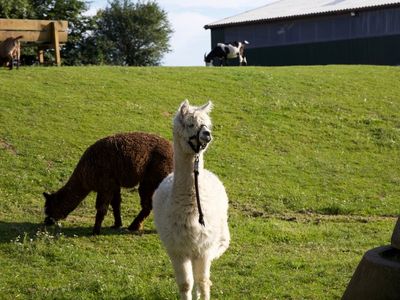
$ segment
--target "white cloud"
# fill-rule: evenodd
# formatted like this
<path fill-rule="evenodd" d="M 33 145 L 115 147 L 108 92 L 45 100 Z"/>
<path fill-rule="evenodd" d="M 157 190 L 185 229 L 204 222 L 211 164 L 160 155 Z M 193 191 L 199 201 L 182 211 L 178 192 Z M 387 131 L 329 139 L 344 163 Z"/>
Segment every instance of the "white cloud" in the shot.
<path fill-rule="evenodd" d="M 90 7 L 90 9 L 82 14 L 85 16 L 92 16 L 96 15 L 98 8 Z"/>
<path fill-rule="evenodd" d="M 228 0 L 209 0 L 191 1 L 185 0 L 187 1 L 177 0 L 161 0 L 157 1 L 163 7 L 173 6 L 187 9 L 194 8 L 200 8 L 204 9 L 213 8 L 224 8 L 232 10 L 233 9 L 240 9 L 242 13 L 243 10 L 256 8 L 260 6 L 266 5 L 271 1 L 265 0 L 255 0 L 251 1 L 245 0 L 234 0 L 236 1 Z M 224 16 L 228 17 L 229 15 Z"/>
<path fill-rule="evenodd" d="M 99 9 L 103 9 L 106 7 L 107 3 L 107 1 L 101 0 L 97 0 L 95 1 L 89 1 L 89 10 L 84 13 L 84 15 L 88 16 L 92 16 L 96 15 L 96 14 Z"/>
<path fill-rule="evenodd" d="M 173 51 L 167 54 L 164 59 L 164 65 L 204 65 L 203 60 L 204 53 L 210 51 L 210 31 L 203 28 L 204 25 L 213 21 L 210 17 L 197 13 L 189 12 L 184 12 L 180 13 L 170 13 L 168 17 L 172 25 L 174 32 L 170 41 L 171 47 Z"/>

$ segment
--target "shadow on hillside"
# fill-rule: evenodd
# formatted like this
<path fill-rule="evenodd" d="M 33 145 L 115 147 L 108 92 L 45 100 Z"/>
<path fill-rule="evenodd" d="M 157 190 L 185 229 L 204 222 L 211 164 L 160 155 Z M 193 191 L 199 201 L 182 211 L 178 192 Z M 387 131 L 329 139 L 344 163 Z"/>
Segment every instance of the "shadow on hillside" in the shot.
<path fill-rule="evenodd" d="M 11 240 L 15 240 L 18 236 L 22 237 L 26 232 L 29 236 L 30 235 L 34 234 L 38 229 L 39 228 L 39 224 L 32 223 L 28 222 L 10 222 L 0 221 L 0 243 L 7 243 L 11 241 Z"/>
<path fill-rule="evenodd" d="M 153 293 L 150 293 L 148 296 L 149 299 L 158 300 L 162 300 L 166 299 L 165 296 L 164 296 L 157 292 Z M 138 299 L 142 299 L 143 296 L 141 295 L 129 295 L 131 296 L 126 296 L 121 298 L 121 300 L 127 300 Z"/>
<path fill-rule="evenodd" d="M 42 223 L 22 222 L 12 222 L 0 221 L 0 243 L 8 243 L 13 240 L 15 240 L 19 235 L 20 239 L 26 235 L 31 238 L 35 236 L 38 232 L 42 232 L 46 231 L 52 235 L 57 235 L 61 234 L 66 237 L 88 237 L 92 236 L 92 227 L 86 227 L 78 226 L 66 227 L 46 226 Z M 125 228 L 115 229 L 107 227 L 102 227 L 100 236 L 115 235 L 139 235 L 154 234 L 157 232 L 154 230 L 145 230 L 138 232 L 131 232 Z"/>

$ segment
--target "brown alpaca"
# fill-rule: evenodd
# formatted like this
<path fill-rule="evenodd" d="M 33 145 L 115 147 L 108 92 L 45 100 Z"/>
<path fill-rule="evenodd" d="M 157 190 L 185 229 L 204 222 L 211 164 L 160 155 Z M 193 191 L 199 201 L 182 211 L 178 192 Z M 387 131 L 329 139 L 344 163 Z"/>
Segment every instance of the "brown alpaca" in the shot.
<path fill-rule="evenodd" d="M 61 189 L 52 194 L 43 193 L 45 200 L 45 225 L 52 225 L 58 220 L 66 218 L 91 191 L 97 192 L 96 205 L 97 210 L 93 234 L 99 234 L 102 222 L 108 210 L 110 203 L 112 208 L 115 222 L 113 227 L 118 228 L 122 226 L 120 211 L 121 198 L 120 187 L 133 187 L 139 184 L 139 193 L 141 200 L 141 210 L 128 229 L 134 231 L 142 229 L 144 220 L 150 213 L 152 209 L 152 194 L 159 184 L 173 169 L 173 150 L 170 142 L 153 134 L 134 132 L 110 136 L 99 140 L 89 147 L 84 153 L 68 181 Z"/>

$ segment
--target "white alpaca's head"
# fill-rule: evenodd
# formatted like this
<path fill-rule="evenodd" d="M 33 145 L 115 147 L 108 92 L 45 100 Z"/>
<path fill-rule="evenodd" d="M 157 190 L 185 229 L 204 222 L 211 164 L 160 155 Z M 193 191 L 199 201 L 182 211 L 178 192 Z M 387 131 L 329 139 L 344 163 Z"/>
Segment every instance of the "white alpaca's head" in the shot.
<path fill-rule="evenodd" d="M 212 104 L 211 101 L 203 105 L 198 107 L 190 105 L 188 100 L 182 102 L 174 119 L 174 140 L 179 143 L 184 152 L 195 154 L 196 150 L 205 150 L 212 139 L 211 130 L 212 124 L 209 115 L 212 108 Z"/>

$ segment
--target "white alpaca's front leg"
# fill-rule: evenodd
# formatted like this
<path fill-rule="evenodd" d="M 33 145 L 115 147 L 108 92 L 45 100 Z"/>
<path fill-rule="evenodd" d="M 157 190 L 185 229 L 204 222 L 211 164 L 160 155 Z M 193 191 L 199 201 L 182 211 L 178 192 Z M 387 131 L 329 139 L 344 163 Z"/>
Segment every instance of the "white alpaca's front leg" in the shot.
<path fill-rule="evenodd" d="M 175 276 L 179 291 L 181 299 L 184 300 L 192 300 L 193 278 L 191 260 L 177 256 L 173 256 L 169 255 L 175 272 Z"/>
<path fill-rule="evenodd" d="M 209 300 L 210 298 L 210 291 L 211 285 L 210 276 L 211 260 L 207 257 L 200 257 L 202 258 L 197 258 L 193 260 L 193 269 L 196 291 L 196 296 L 199 300 L 201 296 L 203 300 Z"/>

